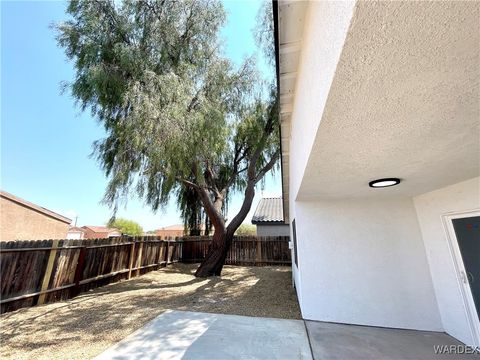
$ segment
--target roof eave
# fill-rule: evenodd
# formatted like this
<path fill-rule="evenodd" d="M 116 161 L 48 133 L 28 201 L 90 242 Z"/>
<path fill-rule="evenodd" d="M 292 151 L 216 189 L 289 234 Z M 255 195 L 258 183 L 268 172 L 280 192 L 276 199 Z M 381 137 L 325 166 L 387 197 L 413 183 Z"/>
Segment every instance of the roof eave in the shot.
<path fill-rule="evenodd" d="M 279 54 L 279 50 L 278 13 L 278 0 L 272 0 L 273 21 L 274 25 L 274 38 L 275 56 L 276 74 L 277 94 L 280 99 L 280 75 Z M 281 222 L 285 223 L 285 219 L 288 219 L 288 198 L 285 197 L 284 170 L 283 164 L 284 160 L 283 158 L 282 143 L 282 134 L 281 123 L 279 123 L 280 152 L 280 168 L 281 180 L 282 192 L 283 204 L 282 211 L 284 220 Z M 252 224 L 255 224 L 252 220 Z"/>
<path fill-rule="evenodd" d="M 253 221 L 252 219 L 252 224 L 257 225 L 287 225 L 289 224 L 284 224 L 286 223 L 282 220 L 276 221 Z"/>

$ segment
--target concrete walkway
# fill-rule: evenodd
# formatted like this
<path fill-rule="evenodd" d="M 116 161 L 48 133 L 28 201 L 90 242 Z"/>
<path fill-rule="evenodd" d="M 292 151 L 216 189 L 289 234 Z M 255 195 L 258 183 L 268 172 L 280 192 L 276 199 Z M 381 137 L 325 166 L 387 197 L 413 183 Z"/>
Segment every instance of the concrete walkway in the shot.
<path fill-rule="evenodd" d="M 188 359 L 197 360 L 260 359 L 265 360 L 282 359 L 353 360 L 357 359 L 380 360 L 395 360 L 462 359 L 471 360 L 480 359 L 480 355 L 458 353 L 465 349 L 461 343 L 444 333 L 393 329 L 309 321 L 293 320 L 168 310 L 146 325 L 100 355 L 95 359 Z M 449 353 L 436 354 L 435 350 L 444 351 L 447 346 Z"/>
<path fill-rule="evenodd" d="M 305 321 L 315 360 L 330 360 L 360 359 L 377 360 L 463 360 L 480 360 L 480 354 L 461 354 L 464 349 L 463 344 L 452 337 L 444 333 L 424 331 L 407 330 L 329 323 L 313 321 Z M 436 347 L 439 354 L 434 353 Z"/>
<path fill-rule="evenodd" d="M 252 359 L 312 359 L 310 348 L 304 322 L 300 320 L 293 320 L 214 314 L 180 311 L 167 311 L 111 348 L 99 355 L 96 359 L 193 359 L 197 360 Z"/>

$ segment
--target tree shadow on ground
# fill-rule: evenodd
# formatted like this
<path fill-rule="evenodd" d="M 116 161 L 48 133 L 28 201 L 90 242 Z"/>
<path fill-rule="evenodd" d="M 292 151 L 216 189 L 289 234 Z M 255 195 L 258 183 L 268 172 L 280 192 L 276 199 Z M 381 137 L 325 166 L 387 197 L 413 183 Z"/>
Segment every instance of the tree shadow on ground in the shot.
<path fill-rule="evenodd" d="M 226 266 L 222 277 L 196 278 L 192 275 L 198 265 L 194 264 L 176 264 L 157 271 L 151 272 L 133 279 L 95 289 L 67 301 L 18 310 L 1 316 L 1 357 L 18 358 L 21 353 L 22 357 L 55 358 L 85 358 L 92 357 L 120 340 L 166 310 L 177 310 L 271 317 L 300 318 L 297 300 L 291 284 L 291 273 L 289 268 L 271 267 L 258 268 Z"/>

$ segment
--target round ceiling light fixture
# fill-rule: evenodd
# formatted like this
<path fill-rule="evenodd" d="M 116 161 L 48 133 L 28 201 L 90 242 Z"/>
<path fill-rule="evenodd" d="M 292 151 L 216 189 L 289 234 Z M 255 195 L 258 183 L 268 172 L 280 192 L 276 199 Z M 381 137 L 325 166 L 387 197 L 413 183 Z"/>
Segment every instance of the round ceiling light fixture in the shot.
<path fill-rule="evenodd" d="M 401 180 L 398 178 L 384 178 L 375 180 L 369 182 L 369 186 L 373 188 L 380 188 L 394 186 L 399 184 Z"/>

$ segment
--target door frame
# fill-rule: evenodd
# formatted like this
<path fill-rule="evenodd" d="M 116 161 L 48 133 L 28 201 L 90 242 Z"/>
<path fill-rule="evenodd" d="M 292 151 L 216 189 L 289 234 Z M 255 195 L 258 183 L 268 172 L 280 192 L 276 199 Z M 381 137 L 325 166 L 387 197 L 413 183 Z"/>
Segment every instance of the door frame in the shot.
<path fill-rule="evenodd" d="M 450 212 L 442 215 L 442 221 L 450 252 L 454 265 L 458 285 L 460 289 L 465 309 L 465 311 L 470 328 L 472 338 L 476 347 L 480 347 L 480 321 L 475 304 L 472 292 L 468 280 L 467 274 L 456 235 L 453 225 L 452 219 L 480 216 L 480 209 L 475 209 L 466 211 Z"/>

